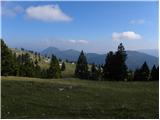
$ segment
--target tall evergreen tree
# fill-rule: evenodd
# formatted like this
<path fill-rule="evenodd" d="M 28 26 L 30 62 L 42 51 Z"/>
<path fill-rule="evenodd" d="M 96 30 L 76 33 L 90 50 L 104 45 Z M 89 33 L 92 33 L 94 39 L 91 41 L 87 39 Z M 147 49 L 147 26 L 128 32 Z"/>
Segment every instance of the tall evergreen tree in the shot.
<path fill-rule="evenodd" d="M 41 69 L 38 63 L 38 60 L 36 58 L 34 65 L 35 78 L 36 77 L 41 77 Z"/>
<path fill-rule="evenodd" d="M 62 62 L 61 71 L 64 71 L 66 69 L 65 62 Z"/>
<path fill-rule="evenodd" d="M 159 65 L 156 70 L 156 80 L 159 80 Z"/>
<path fill-rule="evenodd" d="M 134 81 L 145 81 L 149 80 L 149 76 L 150 72 L 149 68 L 146 62 L 144 62 L 144 63 L 141 67 L 141 68 L 136 70 L 134 73 Z"/>
<path fill-rule="evenodd" d="M 127 55 L 124 47 L 122 44 L 122 42 L 118 47 L 118 48 L 117 52 L 113 53 L 112 51 L 108 53 L 106 58 L 104 67 L 103 68 L 103 73 L 105 78 L 107 78 L 117 80 L 124 80 L 126 78 L 127 74 L 127 67 L 125 63 L 126 59 L 127 59 Z"/>
<path fill-rule="evenodd" d="M 52 55 L 51 62 L 50 61 L 50 66 L 47 73 L 48 78 L 60 78 L 61 76 L 61 72 L 58 60 L 57 60 L 56 56 Z"/>
<path fill-rule="evenodd" d="M 124 47 L 121 42 L 119 46 L 118 45 L 118 50 L 115 54 L 116 58 L 115 56 L 115 63 L 116 67 L 115 72 L 115 79 L 118 80 L 124 80 L 126 78 L 127 74 L 127 66 L 125 62 L 127 58 L 127 55 Z"/>
<path fill-rule="evenodd" d="M 105 64 L 103 68 L 103 70 L 104 78 L 108 78 L 113 79 L 114 75 L 113 72 L 114 74 L 114 66 L 115 68 L 114 64 L 115 58 L 114 60 L 115 56 L 114 54 L 111 50 L 107 55 L 106 59 L 105 60 Z"/>
<path fill-rule="evenodd" d="M 13 56 L 12 52 L 1 38 L 1 75 L 16 75 L 17 73 L 17 65 L 14 58 L 16 56 Z"/>
<path fill-rule="evenodd" d="M 152 81 L 158 80 L 157 79 L 157 75 L 156 77 L 157 71 L 157 69 L 155 65 L 154 65 L 151 70 L 150 79 Z"/>
<path fill-rule="evenodd" d="M 134 72 L 133 82 L 134 81 L 140 81 L 141 79 L 141 73 L 140 69 L 137 68 Z"/>
<path fill-rule="evenodd" d="M 148 80 L 149 78 L 150 71 L 148 66 L 146 62 L 145 61 L 140 70 L 141 74 L 141 80 L 144 81 Z"/>
<path fill-rule="evenodd" d="M 86 57 L 83 52 L 82 50 L 80 54 L 80 55 L 76 64 L 75 75 L 75 76 L 80 78 L 83 79 L 88 79 L 89 74 L 88 69 L 88 65 Z"/>

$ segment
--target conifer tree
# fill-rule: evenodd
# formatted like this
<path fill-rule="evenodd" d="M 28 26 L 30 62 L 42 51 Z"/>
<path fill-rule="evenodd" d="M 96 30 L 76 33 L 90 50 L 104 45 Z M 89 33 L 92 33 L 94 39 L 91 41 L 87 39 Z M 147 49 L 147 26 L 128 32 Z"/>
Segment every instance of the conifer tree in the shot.
<path fill-rule="evenodd" d="M 88 69 L 88 65 L 86 57 L 83 52 L 82 50 L 80 54 L 80 55 L 76 64 L 75 75 L 77 77 L 83 79 L 88 79 L 89 74 Z"/>
<path fill-rule="evenodd" d="M 156 80 L 159 80 L 159 65 L 156 70 Z"/>
<path fill-rule="evenodd" d="M 134 72 L 133 82 L 134 81 L 140 81 L 141 79 L 141 73 L 140 69 L 137 68 Z"/>
<path fill-rule="evenodd" d="M 148 80 L 149 78 L 150 71 L 148 66 L 146 62 L 145 61 L 140 70 L 141 76 L 141 80 L 144 81 Z"/>
<path fill-rule="evenodd" d="M 96 68 L 96 65 L 93 63 L 91 67 L 91 79 L 93 80 L 97 80 L 98 78 L 98 72 Z"/>
<path fill-rule="evenodd" d="M 50 61 L 50 66 L 47 73 L 48 78 L 60 78 L 61 76 L 61 72 L 58 60 L 57 60 L 56 56 L 52 55 L 51 62 Z"/>
<path fill-rule="evenodd" d="M 157 69 L 155 65 L 154 65 L 151 70 L 150 79 L 152 81 L 158 80 L 157 79 L 157 75 L 156 77 L 157 71 Z"/>
<path fill-rule="evenodd" d="M 127 67 L 125 62 L 127 58 L 127 55 L 124 47 L 121 42 L 120 45 L 119 44 L 118 49 L 116 53 L 115 54 L 116 58 L 115 56 L 115 64 L 116 68 L 114 72 L 115 72 L 115 79 L 118 80 L 124 80 L 126 78 L 127 74 Z"/>
<path fill-rule="evenodd" d="M 63 62 L 61 67 L 61 71 L 64 71 L 66 69 L 65 62 Z"/>
<path fill-rule="evenodd" d="M 38 60 L 36 58 L 34 65 L 35 78 L 36 77 L 41 77 L 41 69 L 39 65 L 38 64 Z"/>
<path fill-rule="evenodd" d="M 145 81 L 149 80 L 149 76 L 150 72 L 149 68 L 146 62 L 144 62 L 140 69 L 136 69 L 134 73 L 134 81 Z"/>
<path fill-rule="evenodd" d="M 124 47 L 122 44 L 122 42 L 118 47 L 118 48 L 117 52 L 113 53 L 112 51 L 108 53 L 106 58 L 104 67 L 103 68 L 103 73 L 105 78 L 108 78 L 112 80 L 124 80 L 126 78 L 127 74 L 127 67 L 125 63 L 126 59 L 127 59 L 127 55 Z"/>
<path fill-rule="evenodd" d="M 103 68 L 104 79 L 105 78 L 113 79 L 114 75 L 113 72 L 114 74 L 115 65 L 114 60 L 115 62 L 115 56 L 113 52 L 111 50 L 107 55 L 106 59 L 105 60 L 105 64 Z"/>
<path fill-rule="evenodd" d="M 14 57 L 11 50 L 10 50 L 3 40 L 1 38 L 1 74 L 4 75 L 13 75 L 17 74 L 17 67 L 16 63 L 14 59 Z"/>

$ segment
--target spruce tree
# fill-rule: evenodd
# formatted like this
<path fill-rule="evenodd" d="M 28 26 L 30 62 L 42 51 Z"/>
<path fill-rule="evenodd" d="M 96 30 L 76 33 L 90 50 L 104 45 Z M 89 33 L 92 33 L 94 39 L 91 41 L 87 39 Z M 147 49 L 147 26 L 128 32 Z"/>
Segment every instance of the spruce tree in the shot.
<path fill-rule="evenodd" d="M 12 52 L 1 38 L 1 75 L 6 75 L 4 76 L 11 75 L 17 75 L 17 68 L 18 70 L 17 66 L 18 67 L 15 61 L 15 57 L 14 59 L 15 56 L 13 56 Z"/>
<path fill-rule="evenodd" d="M 107 78 L 112 79 L 113 79 L 114 75 L 113 72 L 114 74 L 114 68 L 115 70 L 114 66 L 115 68 L 114 64 L 115 58 L 114 60 L 115 56 L 114 54 L 111 50 L 107 55 L 106 59 L 105 60 L 105 64 L 103 68 L 103 72 L 104 78 L 109 79 Z"/>
<path fill-rule="evenodd" d="M 156 70 L 156 79 L 158 82 L 159 78 L 159 65 Z"/>
<path fill-rule="evenodd" d="M 82 50 L 80 54 L 80 55 L 76 64 L 75 75 L 77 77 L 83 79 L 88 79 L 89 74 L 88 69 L 88 65 L 86 57 L 83 52 Z"/>
<path fill-rule="evenodd" d="M 108 78 L 112 80 L 124 80 L 126 78 L 127 74 L 127 67 L 125 62 L 127 58 L 127 56 L 124 46 L 123 47 L 122 42 L 118 47 L 118 48 L 117 52 L 114 53 L 111 51 L 108 53 L 105 61 L 105 64 L 103 68 L 103 73 L 105 78 Z"/>
<path fill-rule="evenodd" d="M 61 71 L 64 71 L 66 69 L 65 64 L 63 61 L 61 68 Z"/>
<path fill-rule="evenodd" d="M 98 78 L 98 72 L 95 64 L 93 63 L 91 67 L 91 79 L 93 80 L 97 80 Z"/>
<path fill-rule="evenodd" d="M 41 69 L 38 63 L 38 60 L 36 58 L 34 65 L 35 78 L 36 77 L 41 77 Z"/>
<path fill-rule="evenodd" d="M 134 73 L 133 81 L 140 81 L 141 79 L 141 73 L 140 69 L 137 68 Z"/>
<path fill-rule="evenodd" d="M 152 81 L 158 80 L 157 79 L 157 75 L 156 77 L 157 71 L 157 69 L 155 65 L 154 65 L 151 70 L 150 79 Z"/>
<path fill-rule="evenodd" d="M 115 56 L 115 67 L 116 65 L 115 69 L 116 68 L 114 72 L 115 74 L 115 76 L 114 76 L 116 80 L 124 80 L 126 78 L 127 74 L 127 67 L 125 62 L 127 58 L 127 55 L 124 47 L 121 42 L 120 45 L 119 44 L 118 49 L 116 53 L 115 54 L 116 58 Z"/>
<path fill-rule="evenodd" d="M 149 78 L 150 71 L 148 66 L 146 62 L 144 62 L 144 64 L 142 66 L 140 70 L 141 75 L 141 79 L 139 80 L 143 81 L 147 81 Z"/>
<path fill-rule="evenodd" d="M 140 69 L 136 69 L 136 71 L 134 73 L 134 81 L 145 81 L 149 80 L 149 76 L 150 72 L 149 68 L 146 62 L 144 62 Z"/>
<path fill-rule="evenodd" d="M 61 76 L 61 72 L 58 60 L 57 60 L 56 56 L 52 55 L 52 56 L 49 69 L 48 68 L 47 74 L 48 78 L 60 78 Z"/>

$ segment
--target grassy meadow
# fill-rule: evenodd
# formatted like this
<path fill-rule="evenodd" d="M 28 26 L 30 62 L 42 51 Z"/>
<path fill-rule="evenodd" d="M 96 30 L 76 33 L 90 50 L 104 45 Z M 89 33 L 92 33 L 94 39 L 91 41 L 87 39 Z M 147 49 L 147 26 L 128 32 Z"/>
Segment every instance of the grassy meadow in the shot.
<path fill-rule="evenodd" d="M 4 118 L 58 118 L 107 118 L 159 118 L 159 86 L 158 82 L 131 82 L 101 81 L 81 80 L 74 77 L 75 64 L 66 63 L 66 70 L 62 72 L 62 79 L 47 79 L 33 78 L 8 76 L 2 76 L 1 81 L 1 106 L 2 110 L 1 117 Z M 44 58 L 43 57 L 39 64 L 40 64 L 41 68 L 47 69 L 49 66 L 49 64 L 44 62 Z M 32 55 L 33 59 L 35 57 Z"/>
<path fill-rule="evenodd" d="M 121 82 L 99 81 L 94 81 L 82 80 L 74 78 L 52 79 L 40 79 L 36 78 L 16 77 L 11 77 L 2 77 L 1 83 L 2 99 L 1 97 L 2 105 L 1 103 L 2 111 L 2 118 L 158 118 L 159 114 L 158 108 L 159 104 L 158 96 L 159 94 L 158 87 L 158 82 Z"/>

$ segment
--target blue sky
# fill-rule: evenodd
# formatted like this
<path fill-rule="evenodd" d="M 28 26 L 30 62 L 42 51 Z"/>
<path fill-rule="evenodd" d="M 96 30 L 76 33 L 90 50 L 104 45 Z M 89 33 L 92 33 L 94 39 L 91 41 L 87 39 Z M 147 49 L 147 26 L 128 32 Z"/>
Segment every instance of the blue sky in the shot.
<path fill-rule="evenodd" d="M 45 2 L 31 2 L 2 2 L 2 37 L 9 46 L 10 47 L 23 47 L 27 49 L 42 50 L 50 46 L 57 47 L 61 49 L 70 49 L 83 50 L 87 52 L 105 53 L 110 50 L 116 50 L 119 43 L 122 42 L 127 50 L 148 49 L 158 49 L 158 2 L 105 2 L 55 2 L 51 1 Z"/>

